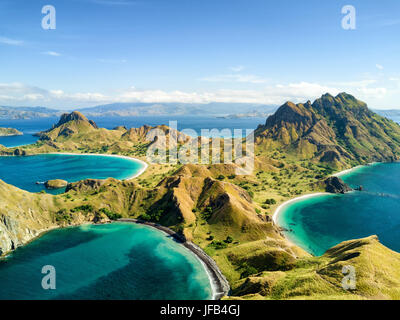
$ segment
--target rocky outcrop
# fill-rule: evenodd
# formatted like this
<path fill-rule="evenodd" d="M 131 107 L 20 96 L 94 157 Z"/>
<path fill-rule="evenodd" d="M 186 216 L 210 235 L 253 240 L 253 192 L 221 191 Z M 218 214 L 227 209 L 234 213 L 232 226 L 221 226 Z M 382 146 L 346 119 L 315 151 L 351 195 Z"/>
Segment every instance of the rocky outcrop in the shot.
<path fill-rule="evenodd" d="M 31 240 L 37 236 L 42 232 L 50 229 L 56 226 L 52 217 L 51 211 L 55 211 L 52 197 L 46 194 L 40 195 L 27 192 L 7 184 L 0 180 L 0 199 L 4 199 L 0 203 L 0 249 L 2 254 L 15 249 Z"/>
<path fill-rule="evenodd" d="M 26 151 L 21 149 L 22 148 L 17 148 L 13 151 L 13 155 L 18 156 L 22 156 L 26 155 Z"/>
<path fill-rule="evenodd" d="M 105 182 L 105 180 L 97 179 L 87 179 L 73 183 L 69 183 L 66 188 L 66 192 L 70 191 L 71 190 L 80 192 L 95 191 L 99 189 Z"/>
<path fill-rule="evenodd" d="M 58 189 L 66 187 L 68 184 L 68 182 L 64 180 L 58 179 L 54 179 L 56 180 L 49 180 L 44 183 L 44 184 L 47 189 Z"/>
<path fill-rule="evenodd" d="M 330 177 L 328 178 L 324 181 L 325 185 L 326 192 L 333 193 L 341 193 L 343 194 L 352 190 L 343 180 L 338 177 L 333 176 L 335 177 Z"/>

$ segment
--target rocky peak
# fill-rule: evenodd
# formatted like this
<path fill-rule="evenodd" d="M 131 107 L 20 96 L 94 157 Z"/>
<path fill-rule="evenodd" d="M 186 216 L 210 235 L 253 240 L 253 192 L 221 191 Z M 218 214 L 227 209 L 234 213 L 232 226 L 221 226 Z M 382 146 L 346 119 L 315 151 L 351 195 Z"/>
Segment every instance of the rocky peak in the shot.
<path fill-rule="evenodd" d="M 89 122 L 94 128 L 98 128 L 94 121 L 90 120 L 87 119 L 83 114 L 78 111 L 74 111 L 70 113 L 65 113 L 61 115 L 59 122 L 57 123 L 55 127 L 59 127 L 62 125 L 71 121 L 80 121 Z"/>
<path fill-rule="evenodd" d="M 287 102 L 279 108 L 276 113 L 267 118 L 266 125 L 267 128 L 270 128 L 276 125 L 279 125 L 283 123 L 297 124 L 301 122 L 302 123 L 311 123 L 313 120 L 312 114 L 304 105 L 300 104 L 295 104 L 291 102 Z"/>
<path fill-rule="evenodd" d="M 41 140 L 54 140 L 59 137 L 68 138 L 76 133 L 85 131 L 89 130 L 98 129 L 98 127 L 94 121 L 87 119 L 81 112 L 75 111 L 71 113 L 64 113 L 60 118 L 57 124 L 53 125 L 50 129 L 35 134 L 35 136 L 39 136 Z"/>
<path fill-rule="evenodd" d="M 73 111 L 72 113 L 66 113 L 62 114 L 59 121 L 56 125 L 57 127 L 61 125 L 70 121 L 79 120 L 84 121 L 88 121 L 88 119 L 81 113 L 77 111 Z"/>

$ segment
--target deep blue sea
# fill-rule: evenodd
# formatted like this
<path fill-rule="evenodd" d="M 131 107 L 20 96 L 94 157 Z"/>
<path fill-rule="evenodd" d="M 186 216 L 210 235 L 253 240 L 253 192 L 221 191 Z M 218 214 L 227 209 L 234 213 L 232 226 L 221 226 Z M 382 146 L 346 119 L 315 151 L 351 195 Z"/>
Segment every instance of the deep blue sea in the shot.
<path fill-rule="evenodd" d="M 294 242 L 309 252 L 315 255 L 322 255 L 326 250 L 343 241 L 365 237 L 372 235 L 377 235 L 382 243 L 393 250 L 400 252 L 400 163 L 387 163 L 383 164 L 375 164 L 358 168 L 340 177 L 354 188 L 362 185 L 365 191 L 356 191 L 341 195 L 323 195 L 297 201 L 285 207 L 278 218 L 279 225 L 292 231 L 285 232 L 286 236 Z"/>
<path fill-rule="evenodd" d="M 185 116 L 145 116 L 141 117 L 89 117 L 96 122 L 98 126 L 103 128 L 112 129 L 120 125 L 126 126 L 127 128 L 138 127 L 145 125 L 155 126 L 164 124 L 169 126 L 169 121 L 177 121 L 177 126 L 178 130 L 189 129 L 193 129 L 199 136 L 202 129 L 229 129 L 233 132 L 234 129 L 242 129 L 242 136 L 246 135 L 246 129 L 254 130 L 260 124 L 265 124 L 265 118 L 254 118 L 226 119 L 211 117 Z M 42 119 L 24 120 L 0 120 L 0 127 L 11 127 L 19 130 L 25 134 L 21 136 L 0 137 L 0 144 L 9 147 L 13 147 L 30 144 L 36 142 L 38 138 L 32 135 L 38 132 L 46 130 L 58 122 L 59 118 L 40 118 Z"/>
<path fill-rule="evenodd" d="M 44 182 L 48 180 L 61 179 L 71 182 L 79 181 L 87 178 L 100 179 L 105 179 L 111 177 L 118 179 L 123 179 L 131 177 L 140 171 L 143 167 L 142 163 L 132 160 L 118 157 L 94 155 L 74 155 L 52 154 L 42 154 L 44 155 L 22 156 L 0 156 L 0 179 L 8 183 L 27 191 L 34 192 L 39 192 L 46 189 L 43 184 L 36 184 L 36 182 Z M 65 189 L 46 190 L 48 193 L 57 194 L 65 191 Z"/>
<path fill-rule="evenodd" d="M 208 276 L 201 262 L 189 251 L 162 232 L 146 226 L 127 223 L 114 223 L 106 225 L 88 225 L 51 231 L 25 246 L 18 249 L 7 258 L 0 261 L 0 299 L 133 299 L 137 300 L 166 299 L 211 299 L 212 291 Z M 49 265 L 55 268 L 56 289 L 43 290 L 42 285 L 42 268 Z"/>

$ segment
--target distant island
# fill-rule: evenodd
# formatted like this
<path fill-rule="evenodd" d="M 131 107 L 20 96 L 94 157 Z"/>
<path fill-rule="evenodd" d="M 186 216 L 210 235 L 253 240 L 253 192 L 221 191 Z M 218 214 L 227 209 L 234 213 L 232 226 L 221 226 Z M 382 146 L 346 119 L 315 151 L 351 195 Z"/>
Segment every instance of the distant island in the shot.
<path fill-rule="evenodd" d="M 277 106 L 273 105 L 256 104 L 252 103 L 219 103 L 215 102 L 207 103 L 139 103 L 115 103 L 77 109 L 84 115 L 88 117 L 129 117 L 152 116 L 191 116 L 195 115 L 200 116 L 224 116 L 232 114 L 251 114 L 260 113 L 262 117 L 266 116 L 276 110 Z M 41 118 L 60 117 L 66 110 L 61 111 L 44 107 L 22 107 L 0 106 L 0 119 L 6 120 L 37 119 Z"/>
<path fill-rule="evenodd" d="M 23 133 L 17 130 L 18 129 L 10 128 L 4 128 L 0 127 L 0 137 L 9 136 L 16 136 L 23 135 Z"/>
<path fill-rule="evenodd" d="M 60 111 L 43 107 L 20 107 L 0 106 L 0 119 L 7 120 L 22 120 L 42 118 L 55 117 L 59 117 L 62 113 Z"/>
<path fill-rule="evenodd" d="M 272 112 L 264 112 L 252 111 L 254 112 L 243 113 L 231 114 L 222 116 L 218 116 L 217 118 L 222 119 L 232 119 L 251 118 L 266 118 L 274 113 Z"/>

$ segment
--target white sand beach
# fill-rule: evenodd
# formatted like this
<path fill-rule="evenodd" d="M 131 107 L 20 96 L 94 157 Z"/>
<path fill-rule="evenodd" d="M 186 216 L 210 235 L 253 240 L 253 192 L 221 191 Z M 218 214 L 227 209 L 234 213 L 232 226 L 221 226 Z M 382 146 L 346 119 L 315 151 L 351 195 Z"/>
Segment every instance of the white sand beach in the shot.
<path fill-rule="evenodd" d="M 284 207 L 289 204 L 292 203 L 309 198 L 324 195 L 328 195 L 329 193 L 320 192 L 320 193 L 307 194 L 302 196 L 291 199 L 279 205 L 277 209 L 275 211 L 272 217 L 273 222 L 277 225 L 279 226 L 279 224 L 277 222 L 278 217 Z"/>
<path fill-rule="evenodd" d="M 142 164 L 143 167 L 136 173 L 129 177 L 122 180 L 131 180 L 139 176 L 144 173 L 148 166 L 149 165 L 145 162 L 139 159 L 127 156 L 120 155 L 106 154 L 83 153 L 48 153 L 46 154 L 51 154 L 58 155 L 56 154 L 69 155 L 75 155 L 94 156 L 100 156 L 113 157 L 125 159 L 133 161 Z"/>

